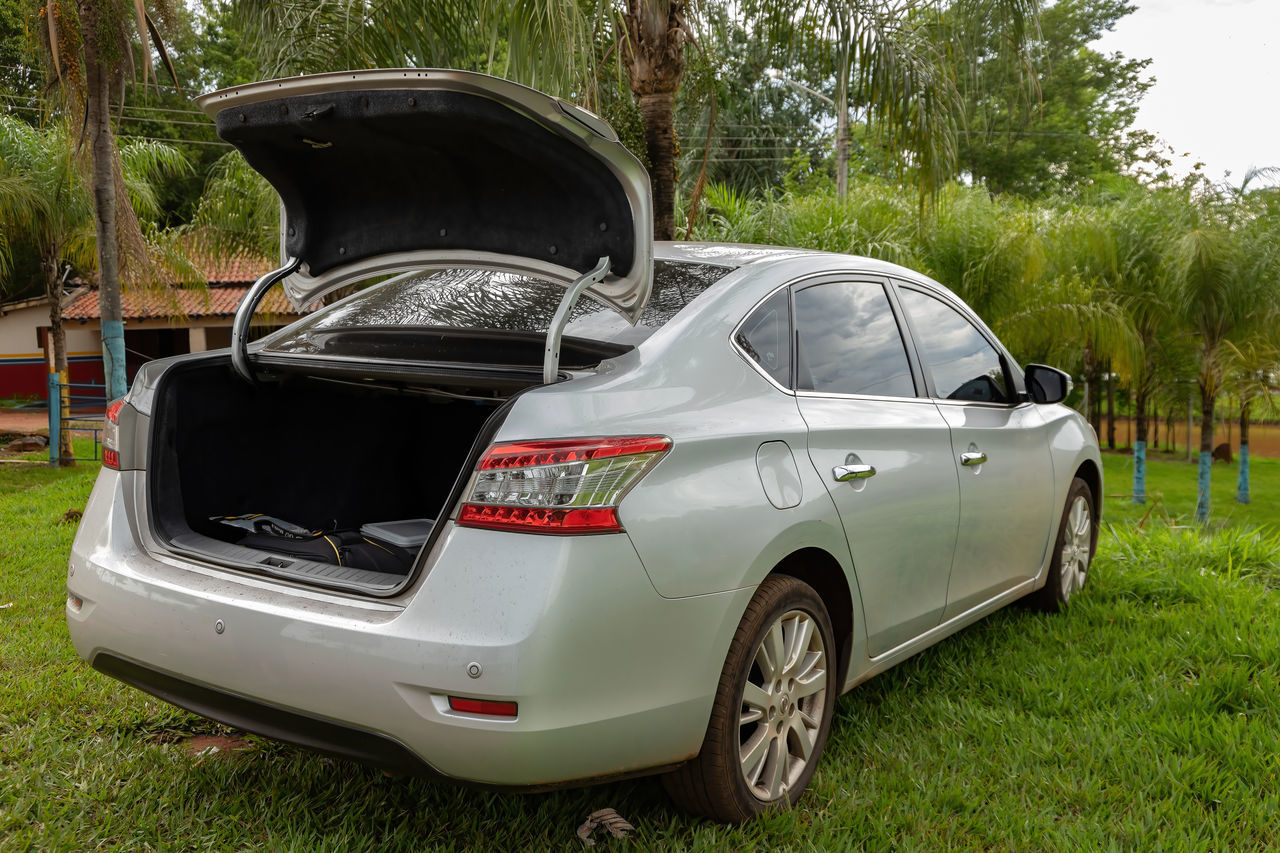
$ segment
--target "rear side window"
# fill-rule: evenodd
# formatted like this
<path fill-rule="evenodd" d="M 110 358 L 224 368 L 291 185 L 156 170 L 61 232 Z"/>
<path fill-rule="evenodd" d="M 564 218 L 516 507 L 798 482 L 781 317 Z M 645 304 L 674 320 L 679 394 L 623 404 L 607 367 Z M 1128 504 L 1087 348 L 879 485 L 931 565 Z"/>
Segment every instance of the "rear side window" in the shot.
<path fill-rule="evenodd" d="M 932 376 L 937 396 L 944 399 L 989 403 L 1007 403 L 1013 401 L 1001 356 L 972 323 L 953 308 L 940 300 L 915 290 L 900 288 L 900 298 L 910 318 L 927 367 Z"/>
<path fill-rule="evenodd" d="M 795 292 L 795 319 L 797 338 L 797 389 L 829 393 L 902 397 L 915 397 L 916 391 L 903 339 L 883 285 L 873 282 L 831 282 L 806 287 Z"/>
<path fill-rule="evenodd" d="M 738 346 L 771 377 L 785 388 L 789 388 L 791 380 L 790 311 L 788 291 L 784 288 L 757 307 L 742 325 L 734 339 Z"/>

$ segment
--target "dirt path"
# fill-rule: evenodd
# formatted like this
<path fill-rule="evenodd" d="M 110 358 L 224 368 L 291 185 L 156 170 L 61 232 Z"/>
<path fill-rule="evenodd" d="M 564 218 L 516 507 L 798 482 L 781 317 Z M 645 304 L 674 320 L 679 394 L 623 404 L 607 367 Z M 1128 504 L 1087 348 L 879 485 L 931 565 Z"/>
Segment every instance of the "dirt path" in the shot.
<path fill-rule="evenodd" d="M 34 433 L 39 432 L 48 434 L 48 413 L 41 410 L 20 410 L 0 409 L 0 434 Z"/>
<path fill-rule="evenodd" d="M 1280 459 L 1280 425 L 1268 424 L 1253 424 L 1250 428 L 1250 451 L 1252 455 Z M 1239 429 L 1237 423 L 1217 424 L 1214 436 L 1214 447 L 1223 442 L 1229 443 L 1233 454 L 1238 454 L 1239 444 Z M 1132 439 L 1132 424 L 1129 418 L 1116 418 L 1116 436 L 1117 446 L 1130 446 Z M 1179 450 L 1185 453 L 1187 438 L 1187 426 L 1185 417 L 1174 425 L 1175 442 Z M 1200 431 L 1197 422 L 1191 432 L 1193 449 L 1198 451 Z M 1169 437 L 1162 421 L 1160 428 L 1160 444 L 1162 448 L 1169 445 Z M 1106 419 L 1104 416 L 1100 436 L 1102 443 L 1106 445 Z"/>

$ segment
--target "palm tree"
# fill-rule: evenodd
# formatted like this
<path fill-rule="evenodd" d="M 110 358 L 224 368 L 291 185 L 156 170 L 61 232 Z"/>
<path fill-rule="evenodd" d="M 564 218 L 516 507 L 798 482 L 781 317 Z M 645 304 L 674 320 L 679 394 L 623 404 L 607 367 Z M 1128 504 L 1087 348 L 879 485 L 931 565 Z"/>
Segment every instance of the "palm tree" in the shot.
<path fill-rule="evenodd" d="M 675 99 L 685 68 L 684 43 L 689 36 L 683 4 L 680 0 L 626 0 L 618 42 L 631 91 L 638 100 L 644 122 L 646 150 L 653 190 L 655 240 L 669 240 L 674 238 L 676 169 Z"/>
<path fill-rule="evenodd" d="M 1117 268 L 1112 287 L 1118 302 L 1133 330 L 1132 346 L 1125 363 L 1134 398 L 1135 432 L 1133 447 L 1133 469 L 1132 502 L 1138 505 L 1146 502 L 1146 458 L 1150 425 L 1148 415 L 1157 387 L 1160 362 L 1177 333 L 1171 310 L 1171 296 L 1165 261 L 1169 246 L 1168 236 L 1175 226 L 1182 211 L 1180 199 L 1165 193 L 1143 190 L 1134 192 L 1108 208 L 1107 221 L 1114 237 Z"/>
<path fill-rule="evenodd" d="M 761 0 L 747 5 L 747 14 L 760 21 L 765 34 L 777 47 L 784 63 L 798 52 L 824 56 L 835 82 L 837 198 L 846 199 L 850 150 L 849 118 L 851 106 L 862 112 L 869 124 L 876 124 L 902 163 L 912 166 L 923 199 L 932 195 L 955 170 L 957 139 L 964 114 L 959 85 L 967 62 L 1016 59 L 1026 68 L 1027 35 L 1035 29 L 1039 8 L 1038 0 L 961 0 L 951 3 L 940 0 L 796 0 L 782 3 Z M 993 31 L 1002 34 L 1008 56 L 977 57 L 978 32 L 986 39 Z"/>
<path fill-rule="evenodd" d="M 675 97 L 684 73 L 684 43 L 690 36 L 682 0 L 597 0 L 580 4 L 542 0 L 515 3 L 486 0 L 452 3 L 423 3 L 418 0 L 388 0 L 378 6 L 375 25 L 368 4 L 359 0 L 284 0 L 243 0 L 236 7 L 241 22 L 255 33 L 254 48 L 268 74 L 295 74 L 342 68 L 418 66 L 459 68 L 497 75 L 595 106 L 601 103 L 599 87 L 608 81 L 606 55 L 621 64 L 644 121 L 644 139 L 653 188 L 655 238 L 670 239 L 674 236 L 676 170 Z"/>
<path fill-rule="evenodd" d="M 1019 263 L 1014 255 L 1011 279 L 1018 286 L 1000 295 L 1004 306 L 991 323 L 1015 354 L 1027 359 L 1055 362 L 1070 369 L 1078 365 L 1085 379 L 1086 415 L 1097 431 L 1100 408 L 1099 381 L 1104 360 L 1109 355 L 1120 363 L 1129 363 L 1135 332 L 1120 308 L 1115 286 L 1121 275 L 1116 236 L 1103 206 L 1051 199 L 1024 212 L 1018 230 L 1027 234 L 1021 239 L 1031 245 L 1040 240 L 1041 270 L 1033 270 L 1030 260 Z"/>
<path fill-rule="evenodd" d="M 63 284 L 68 269 L 83 271 L 94 269 L 100 257 L 93 199 L 75 152 L 76 139 L 70 128 L 61 123 L 38 129 L 8 116 L 0 116 L 0 163 L 4 164 L 0 185 L 0 220 L 6 240 L 32 245 L 40 257 L 50 320 L 50 340 L 55 369 L 65 387 L 69 378 L 62 315 Z M 189 168 L 179 151 L 167 145 L 134 139 L 121 149 L 122 185 L 131 206 L 149 220 L 161 214 L 155 187 L 166 177 L 184 174 Z M 197 275 L 164 234 L 154 233 L 145 243 L 149 265 L 162 267 L 191 282 Z M 69 431 L 62 431 L 59 454 L 64 463 L 72 457 Z"/>
<path fill-rule="evenodd" d="M 1198 340 L 1197 381 L 1200 397 L 1201 425 L 1197 522 L 1207 522 L 1209 515 L 1215 403 L 1228 378 L 1230 343 L 1246 340 L 1269 315 L 1259 308 L 1274 303 L 1277 273 L 1275 238 L 1266 219 L 1256 217 L 1234 220 L 1237 212 L 1214 197 L 1191 205 L 1188 226 L 1178 238 L 1171 259 L 1171 269 L 1177 289 L 1175 309 Z"/>
<path fill-rule="evenodd" d="M 1227 356 L 1229 385 L 1239 395 L 1240 401 L 1237 502 L 1247 504 L 1251 502 L 1250 471 L 1250 440 L 1249 435 L 1250 417 L 1255 401 L 1274 412 L 1276 408 L 1274 378 L 1280 369 L 1280 342 L 1274 330 L 1277 319 L 1277 305 L 1269 305 L 1270 321 L 1258 324 L 1249 338 L 1238 344 L 1230 343 Z"/>
<path fill-rule="evenodd" d="M 1229 341 L 1225 359 L 1228 382 L 1240 396 L 1240 431 L 1238 465 L 1237 502 L 1250 503 L 1249 420 L 1252 404 L 1257 400 L 1274 411 L 1273 381 L 1280 364 L 1280 338 L 1275 330 L 1280 319 L 1280 291 L 1275 285 L 1280 278 L 1280 249 L 1277 245 L 1280 229 L 1280 196 L 1274 184 L 1280 176 L 1280 167 L 1252 168 L 1246 171 L 1239 185 L 1224 182 L 1218 189 L 1228 209 L 1228 222 L 1242 234 L 1244 256 L 1250 264 L 1246 273 L 1258 276 L 1263 284 L 1257 295 L 1260 301 L 1254 305 L 1250 329 L 1243 333 L 1239 341 Z M 1269 185 L 1260 189 L 1250 186 L 1264 181 Z"/>
<path fill-rule="evenodd" d="M 245 161 L 239 151 L 231 151 L 217 160 L 211 171 L 191 222 L 186 229 L 202 247 L 215 253 L 228 256 L 242 254 L 254 257 L 275 257 L 279 255 L 280 219 L 280 199 L 268 181 Z"/>
<path fill-rule="evenodd" d="M 63 280 L 67 265 L 80 269 L 93 268 L 95 259 L 91 204 L 64 125 L 41 130 L 8 116 L 0 116 L 0 159 L 6 164 L 10 181 L 22 187 L 22 194 L 39 201 L 35 204 L 28 203 L 15 210 L 12 202 L 0 209 L 0 218 L 11 241 L 29 243 L 39 254 L 50 318 L 49 340 L 53 356 L 53 371 L 57 373 L 63 386 L 68 383 L 68 365 L 62 317 Z M 69 464 L 73 456 L 70 431 L 62 430 L 57 454 L 62 465 Z M 64 394 L 63 401 L 49 400 L 49 406 L 61 405 L 65 412 L 67 401 Z"/>
<path fill-rule="evenodd" d="M 83 116 L 95 226 L 103 357 L 109 398 L 121 397 L 127 392 L 121 294 L 121 274 L 140 282 L 148 279 L 146 244 L 133 209 L 129 207 L 111 121 L 110 97 L 135 75 L 135 37 L 141 44 L 142 84 L 153 74 L 152 45 L 159 53 L 172 76 L 173 69 L 157 27 L 176 18 L 167 0 L 152 0 L 160 15 L 149 15 L 141 0 L 77 0 L 74 6 L 50 2 L 40 8 L 41 36 L 50 77 L 64 97 L 66 116 Z"/>
<path fill-rule="evenodd" d="M 593 81 L 597 66 L 594 39 L 613 22 L 605 15 L 613 8 L 603 3 L 568 3 L 557 0 L 458 0 L 446 3 L 424 3 L 419 0 L 385 0 L 375 5 L 365 0 L 237 0 L 232 7 L 233 17 L 250 38 L 247 47 L 266 76 L 285 76 L 347 68 L 398 67 L 444 67 L 476 71 L 509 79 L 565 97 L 581 96 Z"/>

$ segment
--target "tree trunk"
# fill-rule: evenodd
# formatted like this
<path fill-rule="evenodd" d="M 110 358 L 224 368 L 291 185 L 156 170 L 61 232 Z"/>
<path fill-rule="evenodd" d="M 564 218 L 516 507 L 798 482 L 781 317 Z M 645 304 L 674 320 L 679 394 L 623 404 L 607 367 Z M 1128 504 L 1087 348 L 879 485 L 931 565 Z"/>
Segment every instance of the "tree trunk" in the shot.
<path fill-rule="evenodd" d="M 1148 423 L 1146 413 L 1148 392 L 1145 377 L 1140 376 L 1134 395 L 1134 412 L 1136 435 L 1133 444 L 1133 504 L 1146 504 L 1146 487 L 1145 483 Z"/>
<path fill-rule="evenodd" d="M 1201 523 L 1208 523 L 1210 507 L 1210 492 L 1213 438 L 1213 423 L 1216 394 L 1202 381 L 1199 386 L 1201 397 L 1201 426 L 1198 474 L 1198 494 L 1195 519 Z"/>
<path fill-rule="evenodd" d="M 1115 450 L 1116 446 L 1115 433 L 1115 405 L 1114 382 L 1110 361 L 1108 358 L 1106 371 L 1107 411 L 1107 445 L 1110 450 Z"/>
<path fill-rule="evenodd" d="M 114 137 L 110 122 L 110 88 L 112 77 L 109 66 L 101 55 L 96 35 L 101 29 L 100 4 L 91 0 L 80 0 L 78 6 L 82 27 L 86 35 L 84 43 L 86 91 L 86 131 L 90 142 L 91 162 L 90 179 L 95 218 L 99 284 L 99 303 L 104 375 L 107 383 L 107 397 L 110 401 L 127 393 L 117 229 Z"/>
<path fill-rule="evenodd" d="M 1095 357 L 1092 342 L 1087 342 L 1084 350 L 1083 359 L 1084 365 L 1083 369 L 1086 386 L 1087 403 L 1085 415 L 1094 430 L 1095 435 L 1101 435 L 1101 411 L 1099 387 L 1100 365 Z"/>
<path fill-rule="evenodd" d="M 640 106 L 645 126 L 646 147 L 651 167 L 650 178 L 653 191 L 654 213 L 654 239 L 659 240 L 674 240 L 674 217 L 676 173 L 675 162 L 674 92 L 644 95 L 640 97 Z"/>
<path fill-rule="evenodd" d="M 837 72 L 837 83 L 835 103 L 836 121 L 836 188 L 838 201 L 843 202 L 847 199 L 850 150 L 849 127 L 849 79 L 851 72 L 848 49 L 844 48 L 841 53 L 840 66 Z M 847 38 L 842 38 L 842 44 L 848 44 Z"/>
<path fill-rule="evenodd" d="M 1250 504 L 1250 484 L 1249 459 L 1250 455 L 1249 438 L 1249 413 L 1252 401 L 1246 398 L 1242 400 L 1239 425 L 1240 431 L 1238 462 L 1239 467 L 1238 478 L 1237 503 Z"/>
<path fill-rule="evenodd" d="M 1214 437 L 1214 419 L 1216 400 L 1216 395 L 1212 393 L 1203 384 L 1200 385 L 1201 401 L 1200 447 L 1201 453 L 1212 453 Z"/>
<path fill-rule="evenodd" d="M 1149 422 L 1147 415 L 1149 393 L 1144 382 L 1140 381 L 1134 391 L 1134 416 L 1135 440 L 1148 442 Z"/>
<path fill-rule="evenodd" d="M 69 374 L 65 334 L 62 315 L 62 288 L 58 273 L 58 261 L 55 256 L 45 259 L 46 279 L 46 294 L 48 299 L 50 323 L 49 340 L 53 355 L 53 372 L 57 374 L 62 388 L 60 399 L 48 399 L 49 406 L 58 406 L 60 410 L 60 419 L 63 425 L 59 430 L 58 455 L 59 465 L 63 467 L 74 466 L 74 454 L 70 431 L 64 426 L 70 416 L 69 407 Z"/>
<path fill-rule="evenodd" d="M 653 190 L 655 239 L 669 240 L 674 238 L 674 214 L 676 167 L 676 140 L 674 126 L 674 96 L 679 87 L 684 68 L 683 42 L 685 35 L 683 4 L 677 0 L 628 0 L 623 16 L 625 40 L 621 54 L 627 69 L 630 88 L 638 99 L 645 126 L 646 147 L 650 163 L 650 177 Z"/>

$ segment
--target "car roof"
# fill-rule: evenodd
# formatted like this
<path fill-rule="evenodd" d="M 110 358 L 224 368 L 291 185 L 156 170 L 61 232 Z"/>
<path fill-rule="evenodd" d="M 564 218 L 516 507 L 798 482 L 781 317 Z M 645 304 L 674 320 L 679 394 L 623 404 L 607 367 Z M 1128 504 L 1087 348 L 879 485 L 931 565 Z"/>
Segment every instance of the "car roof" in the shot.
<path fill-rule="evenodd" d="M 897 277 L 950 294 L 947 288 L 926 275 L 895 263 L 858 255 L 828 252 L 820 250 L 757 244 L 702 242 L 654 242 L 654 258 L 660 260 L 703 264 L 735 269 L 754 264 L 777 262 L 800 258 L 828 258 L 832 271 L 851 270 Z"/>
<path fill-rule="evenodd" d="M 825 254 L 815 250 L 756 244 L 701 242 L 666 242 L 655 242 L 654 255 L 656 259 L 713 265 L 734 268 L 766 260 L 776 260 L 795 256 Z"/>

